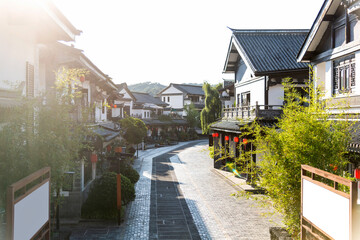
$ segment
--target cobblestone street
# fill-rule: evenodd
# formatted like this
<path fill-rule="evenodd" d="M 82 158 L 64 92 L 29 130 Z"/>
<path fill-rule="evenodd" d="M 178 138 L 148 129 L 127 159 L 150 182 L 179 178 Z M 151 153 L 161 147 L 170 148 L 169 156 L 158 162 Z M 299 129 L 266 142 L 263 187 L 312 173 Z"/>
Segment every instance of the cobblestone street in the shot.
<path fill-rule="evenodd" d="M 92 226 L 91 231 L 81 228 L 73 233 L 71 239 L 110 239 L 218 239 L 247 239 L 266 240 L 270 239 L 269 227 L 278 225 L 280 218 L 269 219 L 261 215 L 268 211 L 257 206 L 253 200 L 233 196 L 237 191 L 227 180 L 213 172 L 213 163 L 209 155 L 207 141 L 203 140 L 177 144 L 176 146 L 141 151 L 138 158 L 133 166 L 140 172 L 140 179 L 136 186 L 136 199 L 128 207 L 124 223 L 118 228 L 110 225 L 97 228 Z"/>

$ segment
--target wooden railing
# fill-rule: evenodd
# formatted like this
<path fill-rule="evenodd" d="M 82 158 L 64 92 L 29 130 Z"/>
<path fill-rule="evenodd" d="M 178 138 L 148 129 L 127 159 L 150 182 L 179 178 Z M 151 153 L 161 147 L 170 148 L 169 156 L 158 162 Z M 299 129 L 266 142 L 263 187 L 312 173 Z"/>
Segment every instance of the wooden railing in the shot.
<path fill-rule="evenodd" d="M 273 119 L 280 116 L 282 112 L 282 105 L 260 105 L 256 104 L 255 106 L 244 106 L 240 107 L 224 108 L 222 114 L 223 119 L 253 119 L 257 118 L 268 119 Z"/>
<path fill-rule="evenodd" d="M 358 227 L 360 220 L 360 210 L 358 206 L 358 183 L 353 181 L 319 169 L 306 165 L 301 165 L 301 240 L 314 239 L 347 239 L 351 240 L 360 239 L 360 231 Z"/>

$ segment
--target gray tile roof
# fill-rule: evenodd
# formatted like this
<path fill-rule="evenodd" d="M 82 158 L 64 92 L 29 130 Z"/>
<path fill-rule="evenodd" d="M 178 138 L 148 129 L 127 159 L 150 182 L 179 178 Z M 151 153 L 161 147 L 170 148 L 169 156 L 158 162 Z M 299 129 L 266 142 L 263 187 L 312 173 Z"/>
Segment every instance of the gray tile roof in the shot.
<path fill-rule="evenodd" d="M 301 47 L 307 35 L 308 30 L 238 30 L 232 29 L 233 33 L 233 36 L 240 47 L 242 53 L 250 64 L 256 76 L 266 73 L 290 70 L 294 70 L 307 69 L 308 67 L 307 63 L 297 63 L 296 58 L 297 54 Z"/>
<path fill-rule="evenodd" d="M 227 131 L 230 132 L 241 132 L 240 130 L 240 126 L 244 125 L 248 123 L 250 122 L 247 122 L 241 123 L 238 121 L 231 121 L 223 120 L 225 121 L 221 121 L 213 123 L 210 128 L 213 130 Z"/>
<path fill-rule="evenodd" d="M 204 90 L 203 92 L 202 86 L 189 85 L 183 84 L 172 84 L 173 86 L 177 88 L 183 92 L 188 94 L 199 95 L 205 95 Z"/>
<path fill-rule="evenodd" d="M 147 93 L 144 93 L 132 92 L 132 94 L 136 99 L 136 103 L 150 103 L 161 106 L 167 106 L 168 104 L 164 102 L 159 99 L 152 96 Z"/>

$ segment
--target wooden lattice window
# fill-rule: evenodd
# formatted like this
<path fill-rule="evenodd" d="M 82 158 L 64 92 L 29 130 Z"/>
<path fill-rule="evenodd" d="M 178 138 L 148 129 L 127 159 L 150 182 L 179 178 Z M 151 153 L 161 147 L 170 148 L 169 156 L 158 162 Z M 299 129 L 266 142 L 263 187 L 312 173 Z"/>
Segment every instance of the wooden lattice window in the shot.
<path fill-rule="evenodd" d="M 35 93 L 34 95 L 34 66 L 28 62 L 26 62 L 26 96 L 29 97 L 34 97 Z"/>
<path fill-rule="evenodd" d="M 336 94 L 347 93 L 351 93 L 356 84 L 355 78 L 356 72 L 355 63 L 355 59 L 354 55 L 351 55 L 351 56 L 340 59 L 334 61 L 333 87 L 333 93 Z"/>

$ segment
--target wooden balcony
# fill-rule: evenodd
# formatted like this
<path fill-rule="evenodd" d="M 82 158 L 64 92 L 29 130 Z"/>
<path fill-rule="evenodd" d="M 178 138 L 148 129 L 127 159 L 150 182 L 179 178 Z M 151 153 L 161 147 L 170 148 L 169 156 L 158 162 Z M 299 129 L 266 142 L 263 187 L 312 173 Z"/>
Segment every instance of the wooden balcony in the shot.
<path fill-rule="evenodd" d="M 272 120 L 276 118 L 276 117 L 280 117 L 282 113 L 282 105 L 256 105 L 254 106 L 233 107 L 231 108 L 224 108 L 222 113 L 222 117 L 223 119 L 232 120 L 240 119 L 247 120 L 252 120 L 257 118 L 262 119 Z"/>

